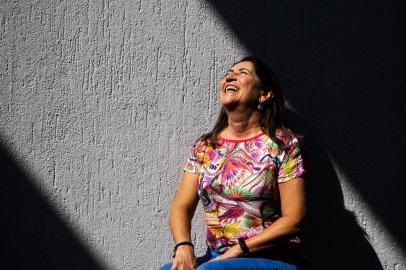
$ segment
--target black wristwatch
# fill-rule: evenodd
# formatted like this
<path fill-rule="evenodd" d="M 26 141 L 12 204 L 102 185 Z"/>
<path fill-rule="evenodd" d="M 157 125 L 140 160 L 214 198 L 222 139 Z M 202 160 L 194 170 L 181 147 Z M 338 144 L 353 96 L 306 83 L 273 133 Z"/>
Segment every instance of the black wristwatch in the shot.
<path fill-rule="evenodd" d="M 246 244 L 244 239 L 243 238 L 239 238 L 238 241 L 239 245 L 241 248 L 243 252 L 243 255 L 246 256 L 250 254 L 250 252 L 248 246 Z"/>

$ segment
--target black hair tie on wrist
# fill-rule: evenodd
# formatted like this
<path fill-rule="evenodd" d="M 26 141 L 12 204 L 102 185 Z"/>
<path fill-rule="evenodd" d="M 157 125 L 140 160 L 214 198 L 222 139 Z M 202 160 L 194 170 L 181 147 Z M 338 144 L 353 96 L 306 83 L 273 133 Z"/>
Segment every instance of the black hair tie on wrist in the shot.
<path fill-rule="evenodd" d="M 246 256 L 250 254 L 250 252 L 247 245 L 246 244 L 244 239 L 243 238 L 239 238 L 238 241 L 239 245 L 241 248 L 243 252 L 243 255 Z"/>
<path fill-rule="evenodd" d="M 173 251 L 173 256 L 171 257 L 175 258 L 176 254 L 176 251 L 179 246 L 186 245 L 191 246 L 194 250 L 194 246 L 191 242 L 187 241 L 182 241 L 184 242 L 180 242 L 176 244 Z"/>

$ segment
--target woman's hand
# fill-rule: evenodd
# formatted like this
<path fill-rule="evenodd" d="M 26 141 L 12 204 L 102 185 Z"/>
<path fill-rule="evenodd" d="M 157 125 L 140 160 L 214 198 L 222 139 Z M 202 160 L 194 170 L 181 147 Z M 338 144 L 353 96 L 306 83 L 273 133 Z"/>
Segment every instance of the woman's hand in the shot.
<path fill-rule="evenodd" d="M 237 244 L 232 247 L 224 253 L 221 255 L 220 255 L 213 259 L 214 260 L 220 260 L 224 259 L 233 258 L 239 257 L 243 255 L 243 252 L 240 246 Z"/>
<path fill-rule="evenodd" d="M 177 248 L 175 258 L 173 259 L 172 266 L 171 270 L 194 270 L 196 266 L 196 259 L 194 253 L 194 251 L 192 247 L 187 245 L 182 245 Z"/>

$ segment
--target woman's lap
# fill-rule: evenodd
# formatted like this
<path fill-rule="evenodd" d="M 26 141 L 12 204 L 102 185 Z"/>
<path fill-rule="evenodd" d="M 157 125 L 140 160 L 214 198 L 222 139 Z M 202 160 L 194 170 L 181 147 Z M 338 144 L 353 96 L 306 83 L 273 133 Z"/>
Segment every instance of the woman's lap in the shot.
<path fill-rule="evenodd" d="M 298 265 L 277 260 L 262 258 L 237 258 L 218 260 L 219 261 L 208 260 L 212 258 L 210 258 L 206 255 L 197 259 L 199 265 L 195 270 L 219 270 L 223 269 L 232 270 L 299 270 L 300 268 Z M 170 270 L 173 263 L 168 263 L 164 265 L 158 270 Z"/>
<path fill-rule="evenodd" d="M 197 270 L 212 270 L 216 269 L 239 270 L 296 270 L 300 269 L 296 265 L 280 261 L 262 258 L 233 258 L 231 259 L 227 259 L 215 261 L 210 261 L 203 264 L 198 267 L 197 266 Z"/>

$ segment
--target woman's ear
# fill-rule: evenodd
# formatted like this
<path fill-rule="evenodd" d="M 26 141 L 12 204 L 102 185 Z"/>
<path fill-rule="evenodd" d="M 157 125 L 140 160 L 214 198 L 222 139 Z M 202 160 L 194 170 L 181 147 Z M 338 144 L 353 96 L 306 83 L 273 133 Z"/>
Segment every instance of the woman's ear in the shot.
<path fill-rule="evenodd" d="M 267 102 L 272 99 L 273 95 L 272 91 L 270 90 L 261 90 L 260 92 L 260 96 L 259 101 L 260 103 L 264 103 Z"/>

